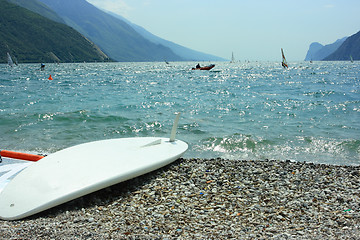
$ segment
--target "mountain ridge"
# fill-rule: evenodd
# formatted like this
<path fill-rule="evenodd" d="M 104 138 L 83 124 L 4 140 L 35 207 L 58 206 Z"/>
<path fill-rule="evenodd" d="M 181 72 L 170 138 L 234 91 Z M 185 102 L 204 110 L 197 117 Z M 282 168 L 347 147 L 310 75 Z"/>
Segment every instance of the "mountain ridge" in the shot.
<path fill-rule="evenodd" d="M 18 5 L 52 20 L 70 26 L 99 47 L 103 53 L 105 53 L 111 58 L 117 61 L 225 61 L 225 59 L 212 55 L 193 50 L 156 36 L 145 29 L 132 23 L 119 15 L 107 13 L 84 0 L 6 0 Z"/>
<path fill-rule="evenodd" d="M 44 4 L 40 2 L 37 0 L 7 0 L 7 1 L 20 6 L 38 14 L 39 14 L 49 19 L 59 23 L 65 24 L 64 20 L 59 16 L 52 10 Z"/>
<path fill-rule="evenodd" d="M 16 56 L 19 63 L 44 62 L 72 62 L 95 61 L 109 61 L 109 57 L 105 54 L 94 44 L 75 30 L 66 25 L 51 20 L 18 5 L 6 0 L 0 0 L 0 57 L 0 62 L 6 63 L 6 53 L 9 52 L 11 56 Z"/>
<path fill-rule="evenodd" d="M 347 38 L 339 48 L 334 52 L 325 58 L 324 60 L 329 61 L 343 61 L 356 60 L 360 60 L 360 31 L 356 33 Z"/>
<path fill-rule="evenodd" d="M 173 52 L 168 48 L 159 44 L 155 44 L 145 39 L 126 23 L 112 16 L 103 12 L 91 4 L 84 0 L 38 0 L 45 4 L 63 18 L 65 22 L 91 40 L 96 44 L 108 55 L 116 61 L 158 61 L 166 59 L 170 61 L 179 61 L 184 60 Z"/>
<path fill-rule="evenodd" d="M 133 23 L 125 18 L 115 13 L 104 10 L 102 11 L 105 11 L 111 15 L 120 19 L 124 21 L 130 25 L 136 31 L 141 35 L 150 41 L 151 41 L 156 44 L 161 44 L 165 46 L 170 48 L 174 53 L 187 60 L 198 61 L 226 61 L 225 59 L 209 54 L 203 53 L 199 51 L 193 50 L 170 41 L 166 40 L 155 35 L 148 31 L 144 28 L 138 25 Z"/>
<path fill-rule="evenodd" d="M 305 60 L 306 61 L 313 61 L 311 60 L 317 61 L 321 61 L 328 56 L 337 50 L 343 43 L 347 38 L 348 37 L 345 37 L 337 40 L 333 43 L 325 45 L 323 45 L 317 42 L 314 42 L 310 44 L 309 49 L 306 55 Z"/>

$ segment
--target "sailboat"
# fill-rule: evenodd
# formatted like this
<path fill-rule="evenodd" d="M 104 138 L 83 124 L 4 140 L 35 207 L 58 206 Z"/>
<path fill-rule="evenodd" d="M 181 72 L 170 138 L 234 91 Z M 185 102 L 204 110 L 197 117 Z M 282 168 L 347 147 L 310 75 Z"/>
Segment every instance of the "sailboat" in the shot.
<path fill-rule="evenodd" d="M 232 51 L 232 57 L 230 63 L 234 63 L 235 61 L 234 55 Z"/>
<path fill-rule="evenodd" d="M 16 57 L 14 56 L 13 56 L 15 63 L 16 66 L 18 66 L 18 61 Z"/>
<path fill-rule="evenodd" d="M 281 47 L 282 59 L 282 65 L 284 68 L 288 68 L 288 66 L 284 53 L 282 48 Z"/>
<path fill-rule="evenodd" d="M 9 53 L 8 51 L 7 54 L 7 58 L 9 66 L 13 67 L 14 63 L 12 59 L 10 54 Z"/>

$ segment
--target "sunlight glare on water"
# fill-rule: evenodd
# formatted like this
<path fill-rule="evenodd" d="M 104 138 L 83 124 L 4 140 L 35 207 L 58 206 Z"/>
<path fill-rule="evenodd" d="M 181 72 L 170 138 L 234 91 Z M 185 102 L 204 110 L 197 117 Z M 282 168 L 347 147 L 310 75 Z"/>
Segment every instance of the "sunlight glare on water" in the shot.
<path fill-rule="evenodd" d="M 44 153 L 48 154 L 80 143 L 111 138 L 155 136 L 170 136 L 175 111 L 182 113 L 176 138 L 186 141 L 190 146 L 185 158 L 270 159 L 305 161 L 320 163 L 360 165 L 360 62 L 302 62 L 290 63 L 291 67 L 285 71 L 278 62 L 229 63 L 220 62 L 210 71 L 197 71 L 189 70 L 197 63 L 189 62 L 175 62 L 168 65 L 164 63 L 103 63 L 47 64 L 45 71 L 40 71 L 37 64 L 26 64 L 11 68 L 6 65 L 0 65 L 0 101 L 1 149 Z M 51 73 L 53 80 L 47 80 Z"/>

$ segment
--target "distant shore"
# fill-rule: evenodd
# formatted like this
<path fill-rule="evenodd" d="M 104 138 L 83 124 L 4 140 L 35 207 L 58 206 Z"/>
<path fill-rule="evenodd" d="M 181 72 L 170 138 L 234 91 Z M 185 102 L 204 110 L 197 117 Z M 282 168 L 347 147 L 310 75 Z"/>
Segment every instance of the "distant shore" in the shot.
<path fill-rule="evenodd" d="M 360 235 L 360 166 L 339 166 L 285 161 L 252 161 L 213 159 L 180 159 L 174 163 L 156 171 L 83 197 L 23 220 L 15 221 L 0 221 L 0 239 L 169 239 L 331 239 L 358 239 Z"/>

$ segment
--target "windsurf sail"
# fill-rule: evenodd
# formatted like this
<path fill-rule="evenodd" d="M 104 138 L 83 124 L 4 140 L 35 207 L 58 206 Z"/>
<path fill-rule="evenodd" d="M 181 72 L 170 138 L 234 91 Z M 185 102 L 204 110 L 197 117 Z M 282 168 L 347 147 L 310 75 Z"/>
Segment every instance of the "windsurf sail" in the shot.
<path fill-rule="evenodd" d="M 235 61 L 234 55 L 232 51 L 232 54 L 231 63 L 234 63 Z"/>
<path fill-rule="evenodd" d="M 351 54 L 350 57 L 350 61 L 353 62 L 353 58 Z"/>
<path fill-rule="evenodd" d="M 14 64 L 13 60 L 12 59 L 10 54 L 9 53 L 8 51 L 7 54 L 7 58 L 9 66 L 11 66 L 11 68 Z"/>
<path fill-rule="evenodd" d="M 281 47 L 282 59 L 282 65 L 284 68 L 288 68 L 288 66 L 284 53 L 282 48 Z"/>
<path fill-rule="evenodd" d="M 18 62 L 16 57 L 14 56 L 13 56 L 15 63 L 16 66 L 18 66 Z"/>

